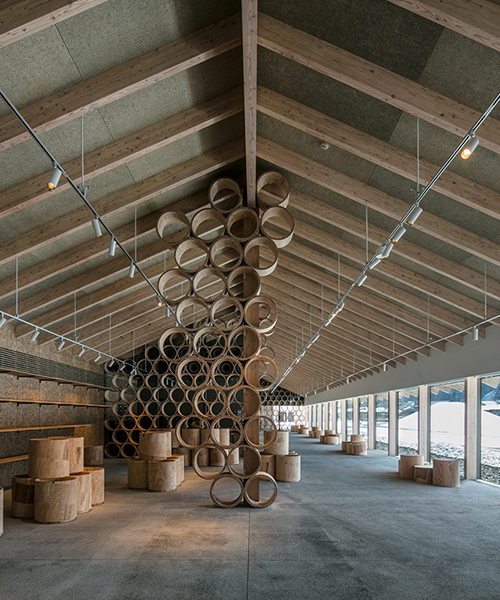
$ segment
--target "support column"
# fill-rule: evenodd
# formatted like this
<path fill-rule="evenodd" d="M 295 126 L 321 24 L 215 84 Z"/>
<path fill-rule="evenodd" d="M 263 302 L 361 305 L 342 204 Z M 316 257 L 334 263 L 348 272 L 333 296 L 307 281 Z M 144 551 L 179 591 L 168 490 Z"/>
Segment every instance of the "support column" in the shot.
<path fill-rule="evenodd" d="M 426 385 L 420 385 L 418 388 L 418 452 L 424 456 L 424 461 L 429 462 L 430 460 L 430 401 L 431 395 L 430 386 Z"/>
<path fill-rule="evenodd" d="M 375 396 L 371 394 L 367 396 L 368 415 L 367 416 L 368 422 L 367 427 L 368 431 L 367 444 L 367 448 L 373 450 L 376 446 L 376 407 Z"/>
<path fill-rule="evenodd" d="M 341 403 L 341 437 L 342 441 L 347 441 L 347 400 L 342 400 Z"/>
<path fill-rule="evenodd" d="M 464 477 L 467 479 L 478 479 L 480 476 L 481 452 L 481 380 L 477 377 L 467 377 L 465 381 L 465 456 Z"/>
<path fill-rule="evenodd" d="M 359 397 L 353 397 L 352 400 L 352 406 L 353 424 L 353 428 L 352 433 L 355 434 L 359 434 Z"/>
<path fill-rule="evenodd" d="M 398 414 L 397 407 L 397 391 L 389 391 L 388 396 L 388 455 L 393 456 L 397 456 L 398 446 L 398 425 L 397 418 Z"/>
<path fill-rule="evenodd" d="M 322 429 L 325 430 L 325 429 L 329 429 L 328 422 L 328 404 L 330 404 L 326 402 L 324 403 L 323 404 L 323 425 Z"/>

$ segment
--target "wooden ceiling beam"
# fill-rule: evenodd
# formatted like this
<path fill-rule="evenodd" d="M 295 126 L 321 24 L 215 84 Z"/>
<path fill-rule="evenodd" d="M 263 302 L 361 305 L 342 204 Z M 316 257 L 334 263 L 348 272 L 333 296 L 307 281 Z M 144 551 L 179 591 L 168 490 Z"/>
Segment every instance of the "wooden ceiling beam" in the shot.
<path fill-rule="evenodd" d="M 80 328 L 84 325 L 90 325 L 108 318 L 112 315 L 128 309 L 139 303 L 143 303 L 150 297 L 152 307 L 155 306 L 154 300 L 151 296 L 151 289 L 144 283 L 136 289 L 130 291 L 129 293 L 120 295 L 109 302 L 103 302 L 94 306 L 86 312 L 80 313 L 80 317 L 79 322 L 77 314 L 77 334 L 79 329 L 78 325 L 80 322 Z M 71 319 L 67 319 L 63 323 L 50 327 L 50 331 L 57 336 L 65 335 L 63 336 L 73 337 L 74 327 L 71 323 Z M 49 342 L 55 336 L 42 332 L 36 340 L 41 345 Z M 23 329 L 15 329 L 16 336 L 26 335 L 29 334 L 28 326 L 24 326 Z M 38 321 L 43 319 L 40 318 L 36 319 L 32 319 L 33 325 L 40 325 Z"/>
<path fill-rule="evenodd" d="M 93 239 L 86 243 L 58 255 L 56 259 L 51 258 L 19 272 L 18 283 L 18 292 L 27 289 L 31 286 L 42 282 L 54 276 L 108 253 L 109 247 L 109 239 L 104 237 Z M 189 217 L 194 212 L 207 205 L 207 192 L 205 191 L 191 197 L 169 205 L 168 210 L 184 211 Z M 74 278 L 75 286 L 67 287 L 64 283 L 56 286 L 59 298 L 70 293 L 80 290 L 99 281 L 100 275 L 96 272 L 93 279 L 84 275 Z M 138 241 L 154 230 L 158 219 L 165 209 L 161 209 L 137 220 L 137 237 Z M 49 291 L 42 301 L 43 292 L 37 292 L 36 297 L 30 296 L 20 301 L 19 307 L 24 314 L 58 298 Z M 133 221 L 114 231 L 116 238 L 123 244 L 133 241 L 135 230 Z M 16 292 L 16 277 L 14 275 L 1 281 L 0 300 Z M 159 246 L 153 244 L 148 246 L 149 250 L 144 246 L 138 249 L 143 260 L 157 254 Z M 114 258 L 110 257 L 109 261 L 118 261 L 122 258 L 118 255 Z M 115 262 L 115 269 L 120 269 L 123 262 Z M 10 312 L 11 307 L 3 309 Z M 166 250 L 169 255 L 171 250 Z"/>
<path fill-rule="evenodd" d="M 342 320 L 348 321 L 353 325 L 360 327 L 364 332 L 370 334 L 372 333 L 392 343 L 394 341 L 401 348 L 401 352 L 412 350 L 418 343 L 386 327 L 362 317 L 346 307 L 342 312 Z M 290 297 L 298 299 L 311 309 L 312 305 L 316 308 L 321 304 L 321 297 L 317 294 L 308 293 L 302 290 L 299 291 L 296 286 L 286 281 L 286 270 L 274 271 L 273 276 L 267 277 L 264 282 L 265 289 L 271 289 L 274 293 L 271 297 L 277 297 L 276 294 L 285 294 Z M 306 341 L 310 338 L 317 328 L 324 320 L 331 309 L 336 303 L 335 298 L 332 303 L 325 303 L 325 311 L 323 315 L 317 315 L 318 321 L 315 328 L 310 333 L 306 333 Z M 424 348 L 419 352 L 427 356 L 429 355 L 429 348 Z"/>
<path fill-rule="evenodd" d="M 419 180 L 422 187 L 426 185 L 438 171 L 440 167 L 420 158 L 418 170 L 416 156 L 323 114 L 280 94 L 260 86 L 258 90 L 258 110 L 263 113 L 279 121 L 327 142 L 337 147 L 405 178 L 414 183 L 419 170 Z M 493 218 L 500 219 L 500 194 L 452 172 L 448 170 L 444 172 L 434 185 L 433 190 Z"/>
<path fill-rule="evenodd" d="M 402 345 L 409 349 L 426 342 L 425 334 L 398 321 L 397 326 L 392 316 L 388 317 L 377 310 L 373 310 L 368 303 L 364 304 L 353 298 L 343 312 L 343 315 L 351 313 L 357 320 L 366 324 L 367 331 L 374 331 L 390 340 L 395 339 Z M 268 280 L 272 286 L 274 277 L 288 290 L 295 290 L 295 294 L 299 294 L 303 301 L 314 300 L 309 304 L 317 309 L 321 301 L 321 292 L 325 300 L 327 297 L 332 298 L 330 304 L 325 306 L 329 312 L 337 302 L 337 292 L 322 281 L 321 289 L 319 284 L 303 277 L 300 273 L 290 270 L 290 263 L 287 268 L 277 268 Z M 374 296 L 372 303 L 377 300 Z"/>
<path fill-rule="evenodd" d="M 117 335 L 117 331 L 121 328 L 125 331 L 131 321 L 139 317 L 147 316 L 148 319 L 158 318 L 159 307 L 144 300 L 130 306 L 119 313 L 115 313 L 88 326 L 78 329 L 78 340 L 73 344 L 68 345 L 68 349 L 81 343 L 91 346 L 102 342 L 112 340 Z M 110 332 L 110 316 L 115 318 L 111 318 L 111 335 Z M 165 316 L 165 311 L 162 315 Z"/>
<path fill-rule="evenodd" d="M 387 358 L 387 353 L 392 351 L 392 343 L 373 333 L 368 332 L 357 326 L 346 321 L 341 313 L 333 322 L 329 327 L 324 329 L 320 338 L 324 337 L 326 342 L 327 338 L 326 334 L 337 335 L 351 343 L 355 343 L 364 348 L 365 353 L 372 354 L 373 358 Z M 279 296 L 275 296 L 275 301 L 280 311 L 280 316 L 289 318 L 291 323 L 297 318 L 297 327 L 295 332 L 299 339 L 299 354 L 302 349 L 301 336 L 301 331 L 307 327 L 308 323 L 308 315 L 306 303 L 300 301 L 282 292 Z M 407 349 L 398 344 L 395 344 L 395 354 L 405 353 Z M 288 313 L 285 310 L 292 308 Z M 304 345 L 307 341 L 308 340 L 304 340 Z"/>
<path fill-rule="evenodd" d="M 348 346 L 356 345 L 355 348 L 369 357 L 370 353 L 374 362 L 381 362 L 392 357 L 392 344 L 373 334 L 369 335 L 359 327 L 349 323 L 339 315 L 328 329 L 328 336 L 326 336 L 327 331 L 323 331 L 324 343 L 331 343 L 335 338 Z M 308 324 L 307 313 L 298 307 L 298 303 L 294 303 L 290 297 L 285 297 L 275 302 L 279 308 L 281 320 L 288 319 L 291 325 L 296 321 L 295 334 L 299 339 L 299 345 L 298 354 L 302 351 L 301 339 L 301 330 L 306 328 Z M 395 349 L 396 354 L 403 354 L 407 349 L 396 344 Z M 310 348 L 302 360 L 307 362 L 308 356 Z M 397 361 L 404 364 L 405 358 L 398 358 Z"/>
<path fill-rule="evenodd" d="M 425 344 L 427 340 L 427 319 L 402 308 L 396 304 L 373 294 L 365 289 L 358 288 L 353 290 L 350 295 L 349 309 L 376 324 L 382 325 L 389 329 L 394 330 L 412 341 L 412 346 L 416 344 Z M 313 268 L 289 256 L 280 256 L 280 265 L 275 272 L 279 277 L 285 279 L 298 289 L 308 291 L 315 286 L 319 286 L 320 280 L 324 290 L 329 291 L 336 297 L 338 287 L 335 278 L 323 272 L 317 267 Z M 447 335 L 452 331 L 443 327 L 438 330 L 439 336 Z M 341 280 L 341 294 L 345 293 L 348 287 L 346 283 Z M 299 246 L 290 248 L 293 252 L 297 248 L 296 256 L 299 255 Z M 444 342 L 437 349 L 445 350 Z M 323 260 L 318 252 L 319 260 Z"/>
<path fill-rule="evenodd" d="M 392 253 L 403 257 L 408 260 L 446 277 L 476 291 L 484 293 L 485 284 L 484 273 L 480 273 L 428 250 L 403 238 L 393 248 Z M 321 214 L 321 220 L 356 236 L 364 242 L 366 238 L 366 226 L 365 221 L 357 218 L 350 214 L 295 190 L 291 190 L 291 203 L 302 212 L 317 218 Z M 380 228 L 374 225 L 369 225 L 368 232 L 369 241 L 378 247 L 386 241 L 391 232 Z M 500 283 L 490 276 L 487 281 L 488 295 L 500 300 Z"/>
<path fill-rule="evenodd" d="M 407 203 L 368 185 L 345 175 L 264 138 L 259 137 L 257 150 L 259 157 L 293 173 L 301 177 L 394 219 L 399 222 L 410 207 Z M 424 211 L 412 227 L 500 267 L 500 245 L 432 214 Z"/>
<path fill-rule="evenodd" d="M 56 301 L 104 281 L 108 278 L 115 276 L 118 272 L 128 270 L 130 264 L 127 258 L 122 254 L 118 254 L 114 257 L 109 257 L 105 263 L 88 269 L 83 273 L 61 282 L 44 290 L 39 290 L 19 301 L 18 309 L 22 314 L 41 309 Z M 59 260 L 65 265 L 62 269 L 76 266 L 80 263 L 75 258 L 75 264 L 70 263 L 75 251 L 81 248 L 86 252 L 88 247 L 89 255 L 85 261 L 107 253 L 110 244 L 106 238 L 102 244 L 102 238 L 93 240 L 86 244 L 48 261 L 44 262 L 37 266 L 45 275 L 41 281 L 60 272 L 61 267 L 57 264 Z M 170 262 L 172 253 L 160 239 L 145 245 L 138 245 L 138 258 L 140 262 L 150 259 L 160 254 L 163 258 L 168 256 Z M 189 216 L 196 211 L 206 205 L 206 193 L 202 193 L 169 206 L 170 210 L 181 210 Z M 138 221 L 138 241 L 155 229 L 157 219 L 164 211 L 163 209 L 150 214 Z M 116 236 L 123 244 L 134 240 L 134 222 L 116 230 Z M 66 312 L 54 313 L 54 321 L 64 317 Z M 7 283 L 15 285 L 10 279 L 2 281 L 2 287 L 7 287 Z M 14 304 L 2 309 L 10 312 L 16 308 Z M 98 252 L 93 255 L 91 251 L 94 243 L 98 248 Z M 129 285 L 134 287 L 139 280 L 131 279 Z M 20 281 L 25 283 L 24 270 L 20 274 Z M 54 270 L 50 270 L 50 263 L 56 263 Z M 67 314 L 72 314 L 73 308 L 69 307 Z M 15 293 L 15 288 L 10 290 L 10 294 Z M 29 274 L 37 268 L 31 268 Z M 36 279 L 31 284 L 38 283 Z M 21 289 L 28 286 L 24 285 Z"/>
<path fill-rule="evenodd" d="M 348 348 L 369 360 L 369 343 L 368 339 L 358 335 L 350 334 L 348 338 L 338 327 L 328 329 L 328 342 L 333 343 L 341 344 L 344 348 Z M 281 322 L 280 329 L 283 330 L 285 325 L 288 327 L 287 334 L 299 337 L 299 332 L 301 327 L 307 327 L 309 324 L 306 314 L 294 313 L 290 314 L 286 313 L 286 306 L 282 301 L 277 301 L 277 305 L 281 308 L 280 316 Z M 392 360 L 392 353 L 384 353 L 380 352 L 372 352 L 373 359 L 381 361 Z M 405 365 L 405 358 L 397 358 L 397 362 Z M 298 349 L 300 353 L 300 344 L 298 344 Z"/>
<path fill-rule="evenodd" d="M 90 152 L 84 156 L 84 172 L 86 181 L 163 147 L 239 113 L 243 110 L 242 88 L 237 88 L 208 101 L 186 110 Z M 6 216 L 36 203 L 49 197 L 53 198 L 58 194 L 70 188 L 64 177 L 53 191 L 47 187 L 48 173 L 44 173 L 2 192 L 0 200 L 0 217 Z M 76 185 L 81 183 L 81 157 L 61 165 Z"/>
<path fill-rule="evenodd" d="M 158 332 L 159 325 L 162 320 L 160 318 L 152 322 L 135 330 L 134 339 L 135 337 L 135 350 L 146 344 L 150 344 L 157 341 L 159 337 Z M 123 359 L 131 353 L 132 343 L 132 330 L 119 336 L 115 341 L 115 346 L 113 349 L 113 354 L 118 357 Z M 102 344 L 100 348 L 96 348 L 97 350 L 106 351 L 106 344 Z M 104 358 L 98 361 L 98 365 L 108 361 Z"/>
<path fill-rule="evenodd" d="M 171 317 L 167 319 L 164 311 L 161 311 L 157 308 L 155 313 L 154 308 L 151 310 L 144 310 L 144 312 L 132 315 L 127 321 L 116 325 L 111 330 L 111 354 L 114 354 L 114 348 L 122 339 L 140 328 L 150 326 L 153 322 L 157 328 L 157 339 L 169 327 L 175 326 L 175 318 Z M 101 332 L 90 337 L 85 343 L 90 346 L 104 352 L 109 352 L 109 341 L 110 337 L 109 330 L 102 330 Z"/>
<path fill-rule="evenodd" d="M 246 201 L 248 207 L 256 208 L 256 151 L 257 129 L 257 30 L 258 0 L 241 0 L 243 61 L 244 95 L 245 138 L 246 182 Z"/>
<path fill-rule="evenodd" d="M 67 122 L 90 111 L 106 105 L 228 51 L 241 44 L 241 27 L 240 18 L 238 14 L 134 59 L 46 98 L 22 110 L 23 116 L 37 134 Z M 0 119 L 0 150 L 5 150 L 29 138 L 29 135 L 13 114 Z"/>
<path fill-rule="evenodd" d="M 498 51 L 500 50 L 500 7 L 486 0 L 448 0 L 444 2 L 440 0 L 388 0 L 392 3 L 464 36 Z"/>
<path fill-rule="evenodd" d="M 481 113 L 441 94 L 425 87 L 362 58 L 262 13 L 259 13 L 258 43 L 270 50 L 342 83 L 416 116 L 461 137 L 465 136 L 473 125 L 480 118 Z M 500 154 L 500 121 L 490 118 L 481 126 L 481 145 Z"/>
<path fill-rule="evenodd" d="M 371 271 L 367 281 L 377 279 L 377 273 L 385 275 L 395 281 L 417 290 L 454 308 L 482 319 L 484 318 L 484 304 L 471 299 L 459 293 L 409 270 L 405 269 L 386 259 L 376 266 L 376 272 Z M 329 251 L 338 253 L 342 256 L 357 263 L 362 267 L 365 263 L 365 253 L 363 249 L 358 247 L 295 218 L 295 236 L 308 241 L 313 240 L 319 240 L 327 247 Z M 474 325 L 473 321 L 431 302 L 431 317 L 460 330 Z M 424 310 L 427 314 L 429 303 L 421 297 L 425 306 Z M 382 288 L 386 283 L 379 280 L 377 284 Z M 307 261 L 307 249 L 304 249 L 304 257 Z M 296 212 L 292 208 L 292 213 Z"/>
<path fill-rule="evenodd" d="M 156 297 L 149 286 L 141 279 L 130 279 L 124 273 L 122 278 L 97 290 L 94 294 L 86 294 L 77 305 L 77 331 L 111 315 L 128 308 L 139 302 L 144 302 L 149 300 L 152 306 L 156 306 Z M 36 325 L 48 328 L 56 334 L 70 336 L 74 330 L 74 313 L 71 308 L 73 302 L 69 301 L 61 307 L 32 318 L 32 322 Z M 153 279 L 163 272 L 163 263 L 158 263 L 149 267 L 144 271 L 149 278 Z M 29 326 L 21 324 L 14 329 L 16 337 L 29 334 L 30 330 Z M 50 340 L 51 336 L 42 332 L 37 341 L 42 344 Z"/>
<path fill-rule="evenodd" d="M 427 326 L 427 301 L 421 298 L 408 293 L 401 289 L 370 276 L 363 285 L 363 289 L 359 288 L 351 292 L 354 298 L 362 298 L 373 306 L 386 306 L 391 310 L 394 317 L 412 324 L 426 332 L 428 327 L 432 339 L 445 337 L 453 333 L 457 328 L 442 325 L 430 318 Z M 323 282 L 335 289 L 337 284 L 337 261 L 316 250 L 307 248 L 309 264 L 302 263 L 304 256 L 304 246 L 294 241 L 286 247 L 286 252 L 295 257 L 291 264 L 293 270 L 307 278 Z M 342 275 L 352 282 L 360 271 L 342 263 L 341 267 Z M 458 345 L 463 345 L 462 336 L 455 336 L 449 340 Z M 288 264 L 284 257 L 279 260 L 284 267 Z M 317 270 L 316 274 L 310 265 L 314 265 Z M 374 292 L 375 296 L 366 292 Z M 377 298 L 378 293 L 381 297 Z"/>
<path fill-rule="evenodd" d="M 0 49 L 12 43 L 23 39 L 102 3 L 107 0 L 20 0 L 16 1 L 10 0 L 0 5 Z"/>
<path fill-rule="evenodd" d="M 243 157 L 244 153 L 242 140 L 238 139 L 159 173 L 95 202 L 93 206 L 96 211 L 102 218 L 114 215 L 125 209 L 147 201 L 156 197 L 161 194 L 213 172 Z M 0 265 L 34 250 L 45 246 L 70 234 L 90 226 L 93 216 L 88 208 L 85 206 L 70 213 L 62 216 L 42 226 L 13 238 L 0 244 Z"/>

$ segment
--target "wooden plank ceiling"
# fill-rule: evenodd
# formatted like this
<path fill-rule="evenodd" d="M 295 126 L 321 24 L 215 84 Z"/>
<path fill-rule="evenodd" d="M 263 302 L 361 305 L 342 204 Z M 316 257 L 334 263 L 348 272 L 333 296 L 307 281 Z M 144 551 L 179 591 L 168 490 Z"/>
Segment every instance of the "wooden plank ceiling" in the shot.
<path fill-rule="evenodd" d="M 253 205 L 256 175 L 270 168 L 284 173 L 291 185 L 290 209 L 296 222 L 294 241 L 280 253 L 279 268 L 263 281 L 262 291 L 276 299 L 280 314 L 276 332 L 268 338 L 283 373 L 364 266 L 367 215 L 369 257 L 415 201 L 417 171 L 423 188 L 500 90 L 500 1 L 466 0 L 313 0 L 307 3 L 288 0 L 242 0 L 240 12 L 231 0 L 173 2 L 169 0 L 51 0 L 40 2 L 7 0 L 0 4 L 0 86 L 77 184 L 81 183 L 81 116 L 84 130 L 84 176 L 90 201 L 128 251 L 133 253 L 136 209 L 138 262 L 152 282 L 175 261 L 154 231 L 157 218 L 168 207 L 192 214 L 207 203 L 207 187 L 218 175 L 237 177 Z M 469 161 L 455 161 L 421 204 L 425 211 L 392 252 L 349 297 L 345 308 L 282 384 L 300 395 L 365 369 L 374 373 L 384 361 L 391 367 L 431 354 L 426 342 L 449 336 L 500 312 L 500 183 L 498 177 L 500 145 L 500 109 L 496 109 L 477 133 L 481 144 Z M 95 240 L 90 223 L 92 214 L 64 181 L 51 193 L 46 186 L 51 164 L 5 106 L 0 106 L 0 309 L 15 315 L 17 287 L 19 316 L 58 335 L 73 337 L 76 329 L 79 343 L 126 358 L 155 340 L 175 320 L 156 305 L 154 294 L 140 277 L 127 278 L 129 263 L 124 256 L 109 257 L 107 236 Z M 33 328 L 12 320 L 15 336 L 29 336 Z M 439 351 L 465 341 L 461 335 L 433 345 Z M 54 336 L 42 333 L 35 343 L 54 345 Z M 79 346 L 67 344 L 61 352 L 77 353 Z M 421 152 L 417 166 L 417 128 Z"/>

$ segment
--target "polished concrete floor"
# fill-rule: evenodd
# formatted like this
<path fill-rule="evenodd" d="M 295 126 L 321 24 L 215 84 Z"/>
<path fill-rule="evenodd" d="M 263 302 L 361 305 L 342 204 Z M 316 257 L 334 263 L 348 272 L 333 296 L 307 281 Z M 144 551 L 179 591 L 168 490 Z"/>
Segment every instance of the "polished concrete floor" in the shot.
<path fill-rule="evenodd" d="M 126 489 L 126 463 L 111 460 L 107 465 L 106 503 L 68 524 L 42 525 L 10 518 L 10 492 L 6 492 L 4 534 L 0 539 L 0 599 L 5 600 L 305 600 L 446 600 L 451 599 L 498 600 L 500 596 L 500 488 L 477 482 L 463 480 L 460 489 L 444 489 L 398 480 L 396 460 L 374 451 L 366 457 L 348 456 L 315 440 L 291 434 L 291 447 L 302 455 L 302 482 L 279 485 L 279 498 L 271 508 L 259 510 L 242 507 L 224 510 L 212 507 L 208 494 L 208 484 L 188 469 L 185 483 L 173 493 L 133 491 Z"/>

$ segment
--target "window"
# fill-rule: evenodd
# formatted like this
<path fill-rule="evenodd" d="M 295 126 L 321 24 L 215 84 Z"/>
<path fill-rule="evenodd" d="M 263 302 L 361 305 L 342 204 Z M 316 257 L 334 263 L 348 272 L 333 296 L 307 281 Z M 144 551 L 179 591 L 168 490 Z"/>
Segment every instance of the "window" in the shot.
<path fill-rule="evenodd" d="M 388 452 L 388 393 L 376 395 L 376 449 Z"/>
<path fill-rule="evenodd" d="M 447 458 L 460 460 L 460 474 L 464 474 L 465 419 L 465 385 L 463 381 L 453 383 L 431 386 L 431 431 L 430 435 L 431 445 L 431 458 Z"/>
<path fill-rule="evenodd" d="M 339 433 L 342 431 L 341 414 L 341 402 L 337 401 L 339 402 L 335 402 L 335 412 L 336 418 L 335 416 L 336 428 L 336 432 Z"/>
<path fill-rule="evenodd" d="M 368 397 L 363 397 L 359 399 L 359 433 L 363 435 L 367 438 L 368 434 Z"/>
<path fill-rule="evenodd" d="M 353 404 L 352 399 L 348 399 L 350 400 L 346 400 L 347 425 L 347 434 L 349 440 L 349 436 L 352 434 L 353 422 Z"/>
<path fill-rule="evenodd" d="M 398 392 L 398 439 L 399 447 L 398 454 L 418 454 L 418 410 L 419 406 L 418 397 L 418 388 Z"/>
<path fill-rule="evenodd" d="M 500 484 L 500 377 L 490 377 L 481 379 L 481 467 L 480 478 L 496 484 Z"/>

